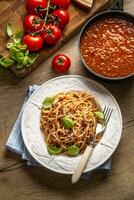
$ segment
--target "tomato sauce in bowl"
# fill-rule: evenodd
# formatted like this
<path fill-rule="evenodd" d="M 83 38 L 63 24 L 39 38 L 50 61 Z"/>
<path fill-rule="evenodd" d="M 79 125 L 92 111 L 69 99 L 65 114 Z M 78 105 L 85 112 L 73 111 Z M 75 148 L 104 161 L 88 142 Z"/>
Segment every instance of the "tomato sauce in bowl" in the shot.
<path fill-rule="evenodd" d="M 85 30 L 81 37 L 80 44 L 80 52 L 86 66 L 87 67 L 93 72 L 103 77 L 114 78 L 118 78 L 125 77 L 134 73 L 134 23 L 131 21 L 124 19 L 126 18 L 114 17 L 110 17 L 110 16 L 106 18 L 101 18 L 94 22 L 88 27 Z"/>

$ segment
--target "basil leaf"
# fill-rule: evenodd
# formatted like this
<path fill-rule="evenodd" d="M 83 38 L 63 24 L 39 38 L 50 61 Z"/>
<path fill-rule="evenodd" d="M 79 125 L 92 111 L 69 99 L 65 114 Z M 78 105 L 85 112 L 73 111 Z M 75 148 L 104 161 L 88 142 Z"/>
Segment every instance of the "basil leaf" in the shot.
<path fill-rule="evenodd" d="M 53 102 L 53 98 L 49 97 L 48 97 L 46 98 L 45 98 L 42 104 L 43 104 L 43 108 L 49 108 Z"/>
<path fill-rule="evenodd" d="M 14 58 L 17 62 L 22 64 L 25 63 L 25 57 L 23 53 L 22 52 L 18 52 L 14 57 Z"/>
<path fill-rule="evenodd" d="M 24 64 L 26 67 L 28 60 L 28 56 L 24 56 L 23 62 L 23 66 Z"/>
<path fill-rule="evenodd" d="M 99 123 L 102 124 L 104 121 L 104 114 L 105 113 L 101 112 L 98 111 L 94 113 L 97 118 Z"/>
<path fill-rule="evenodd" d="M 14 60 L 23 64 L 24 63 L 26 64 L 28 62 L 24 62 L 25 59 L 25 55 L 24 55 L 23 51 L 20 50 L 15 47 L 11 47 L 13 48 L 9 49 L 10 57 L 14 59 Z"/>
<path fill-rule="evenodd" d="M 27 56 L 23 56 L 21 57 L 16 61 L 19 63 L 23 65 L 24 67 L 27 63 L 28 57 Z"/>
<path fill-rule="evenodd" d="M 27 50 L 27 45 L 26 45 L 19 44 L 15 46 L 20 50 L 24 51 Z"/>
<path fill-rule="evenodd" d="M 79 147 L 75 146 L 77 145 L 73 145 L 69 147 L 68 148 L 68 154 L 72 156 L 74 156 L 78 155 L 80 151 Z"/>
<path fill-rule="evenodd" d="M 21 31 L 18 31 L 15 35 L 16 42 L 21 42 L 24 34 L 24 31 L 20 30 Z"/>
<path fill-rule="evenodd" d="M 47 147 L 49 154 L 54 155 L 61 153 L 62 149 L 60 147 L 52 146 L 54 145 L 50 145 Z"/>
<path fill-rule="evenodd" d="M 20 50 L 13 46 L 13 47 L 9 49 L 9 53 L 11 58 L 16 59 L 16 54 L 20 52 Z"/>
<path fill-rule="evenodd" d="M 10 67 L 14 64 L 14 60 L 13 60 L 9 58 L 1 58 L 0 61 L 0 65 L 6 68 Z"/>
<path fill-rule="evenodd" d="M 9 49 L 13 47 L 15 45 L 12 43 L 7 43 L 6 45 L 7 49 Z"/>
<path fill-rule="evenodd" d="M 40 55 L 38 54 L 32 53 L 34 54 L 29 54 L 28 56 L 29 58 L 26 66 L 28 67 L 32 65 L 38 57 Z"/>
<path fill-rule="evenodd" d="M 16 61 L 24 66 L 27 64 L 28 60 L 28 56 L 23 56 L 25 55 L 21 52 L 19 53 L 17 53 L 15 57 L 15 59 Z"/>
<path fill-rule="evenodd" d="M 16 60 L 20 60 L 18 59 L 25 56 L 24 55 L 23 52 L 18 52 L 15 57 L 16 57 Z"/>
<path fill-rule="evenodd" d="M 13 31 L 11 23 L 8 23 L 7 26 L 7 33 L 9 37 L 12 37 L 13 35 Z"/>
<path fill-rule="evenodd" d="M 61 120 L 64 127 L 67 128 L 73 128 L 74 124 L 74 120 L 73 122 L 72 118 L 68 117 L 63 117 Z"/>
<path fill-rule="evenodd" d="M 19 40 L 16 40 L 14 37 L 13 40 L 14 46 L 18 45 L 19 44 L 21 43 L 17 41 Z"/>

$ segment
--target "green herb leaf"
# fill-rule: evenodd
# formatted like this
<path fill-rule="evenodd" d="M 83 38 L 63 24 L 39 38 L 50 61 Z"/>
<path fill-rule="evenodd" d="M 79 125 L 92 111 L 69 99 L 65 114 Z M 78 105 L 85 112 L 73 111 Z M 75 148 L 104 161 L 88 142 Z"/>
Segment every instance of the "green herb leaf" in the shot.
<path fill-rule="evenodd" d="M 20 50 L 13 46 L 13 47 L 9 49 L 9 51 L 10 57 L 16 60 L 16 54 L 20 52 Z"/>
<path fill-rule="evenodd" d="M 43 104 L 43 108 L 49 108 L 53 102 L 53 98 L 49 97 L 48 97 L 46 98 L 45 98 L 42 104 Z"/>
<path fill-rule="evenodd" d="M 16 41 L 21 42 L 24 34 L 24 31 L 21 30 L 19 31 L 15 34 L 15 37 Z"/>
<path fill-rule="evenodd" d="M 25 57 L 24 56 L 23 52 L 18 52 L 16 55 L 16 61 L 18 61 L 21 57 Z"/>
<path fill-rule="evenodd" d="M 33 53 L 28 55 L 29 58 L 26 66 L 28 67 L 32 65 L 38 57 L 40 55 L 38 54 Z"/>
<path fill-rule="evenodd" d="M 74 120 L 73 122 L 72 118 L 68 117 L 63 117 L 61 120 L 64 127 L 67 128 L 73 128 L 74 124 Z"/>
<path fill-rule="evenodd" d="M 13 47 L 15 45 L 12 43 L 7 43 L 6 45 L 7 49 L 9 49 Z"/>
<path fill-rule="evenodd" d="M 79 147 L 75 146 L 77 145 L 73 145 L 69 147 L 68 148 L 68 154 L 72 156 L 74 156 L 78 155 L 80 151 Z"/>
<path fill-rule="evenodd" d="M 104 120 L 104 114 L 105 113 L 101 112 L 98 111 L 94 113 L 97 118 L 99 123 L 102 124 L 103 124 Z"/>
<path fill-rule="evenodd" d="M 14 64 L 14 60 L 13 60 L 9 58 L 1 58 L 0 61 L 0 65 L 6 68 L 10 67 Z"/>
<path fill-rule="evenodd" d="M 26 66 L 29 58 L 27 57 L 29 56 L 24 56 L 23 61 L 23 65 Z"/>
<path fill-rule="evenodd" d="M 23 67 L 28 67 L 32 65 L 35 61 L 38 58 L 39 54 L 31 53 L 30 54 L 28 48 L 27 50 L 27 45 L 22 44 L 21 42 L 24 34 L 23 30 L 18 31 L 15 35 L 13 32 L 12 24 L 10 23 L 8 23 L 7 26 L 7 32 L 8 36 L 12 38 L 12 42 L 6 44 L 7 49 L 9 50 L 9 54 L 10 60 L 3 60 L 3 59 L 0 61 L 2 66 L 10 66 L 15 60 L 16 64 L 16 68 L 19 69 Z"/>
<path fill-rule="evenodd" d="M 47 147 L 49 154 L 54 155 L 61 153 L 62 149 L 58 147 L 51 145 L 50 145 Z"/>
<path fill-rule="evenodd" d="M 12 37 L 13 36 L 13 32 L 12 25 L 13 24 L 9 23 L 7 25 L 7 33 L 9 37 Z"/>
<path fill-rule="evenodd" d="M 27 45 L 26 45 L 19 44 L 15 46 L 20 50 L 24 51 L 27 50 Z"/>
<path fill-rule="evenodd" d="M 23 53 L 22 52 L 18 52 L 18 54 L 17 52 L 15 56 L 14 54 L 14 57 L 15 61 L 22 64 L 25 63 L 24 59 L 25 61 L 25 57 Z"/>
<path fill-rule="evenodd" d="M 13 47 L 9 49 L 10 57 L 15 60 L 15 61 L 24 65 L 27 63 L 26 59 L 28 60 L 28 57 L 27 59 L 24 54 L 23 51 L 20 50 L 15 47 Z"/>
<path fill-rule="evenodd" d="M 23 57 L 18 57 L 16 60 L 18 63 L 23 65 L 24 67 L 27 63 L 28 57 L 26 56 L 21 56 Z M 21 54 L 21 53 L 20 52 L 20 54 Z"/>
<path fill-rule="evenodd" d="M 26 66 L 26 65 L 28 61 L 28 56 L 24 56 L 24 54 L 22 53 L 18 53 L 16 56 L 16 60 L 18 63 L 24 65 L 22 66 Z"/>

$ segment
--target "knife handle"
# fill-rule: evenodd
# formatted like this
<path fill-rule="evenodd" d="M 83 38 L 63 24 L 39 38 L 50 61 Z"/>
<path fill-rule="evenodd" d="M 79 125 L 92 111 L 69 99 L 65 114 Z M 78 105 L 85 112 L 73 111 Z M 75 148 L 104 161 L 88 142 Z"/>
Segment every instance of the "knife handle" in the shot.
<path fill-rule="evenodd" d="M 76 167 L 72 176 L 72 183 L 75 184 L 79 179 L 87 163 L 90 156 L 91 155 L 93 150 L 93 146 L 87 146 L 86 149 L 83 154 L 77 166 Z"/>

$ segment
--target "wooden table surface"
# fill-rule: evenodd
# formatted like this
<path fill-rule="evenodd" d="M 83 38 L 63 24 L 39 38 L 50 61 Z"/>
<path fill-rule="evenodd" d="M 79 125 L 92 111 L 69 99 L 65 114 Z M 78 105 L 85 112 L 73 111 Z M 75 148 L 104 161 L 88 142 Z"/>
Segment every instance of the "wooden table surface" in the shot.
<path fill-rule="evenodd" d="M 123 134 L 119 145 L 112 158 L 112 168 L 110 172 L 106 174 L 101 172 L 95 172 L 90 181 L 80 180 L 76 185 L 72 185 L 70 181 L 71 176 L 66 176 L 54 173 L 42 167 L 32 167 L 26 166 L 26 163 L 21 161 L 20 157 L 10 152 L 5 149 L 5 144 L 15 121 L 25 94 L 28 85 L 37 84 L 41 84 L 50 79 L 58 75 L 51 70 L 51 60 L 53 56 L 45 62 L 29 76 L 27 78 L 20 80 L 15 77 L 11 72 L 0 69 L 0 200 L 73 200 L 85 200 L 89 199 L 94 200 L 134 200 L 134 78 L 122 82 L 114 83 L 99 81 L 87 72 L 80 63 L 80 61 L 77 50 L 77 46 L 78 36 L 75 36 L 62 48 L 58 51 L 64 53 L 65 53 L 71 57 L 72 65 L 70 72 L 67 74 L 76 74 L 85 76 L 96 80 L 108 88 L 112 92 L 119 104 L 123 115 Z M 133 14 L 134 12 L 134 0 L 125 0 L 125 10 Z M 19 162 L 18 166 L 2 171 L 1 169 L 5 168 Z"/>

